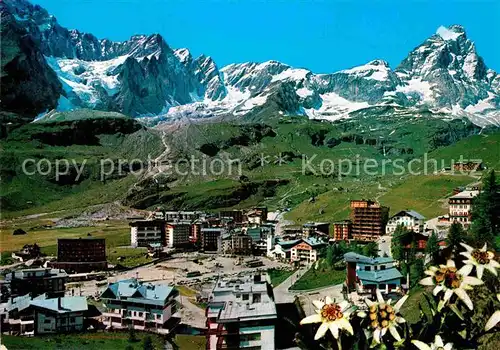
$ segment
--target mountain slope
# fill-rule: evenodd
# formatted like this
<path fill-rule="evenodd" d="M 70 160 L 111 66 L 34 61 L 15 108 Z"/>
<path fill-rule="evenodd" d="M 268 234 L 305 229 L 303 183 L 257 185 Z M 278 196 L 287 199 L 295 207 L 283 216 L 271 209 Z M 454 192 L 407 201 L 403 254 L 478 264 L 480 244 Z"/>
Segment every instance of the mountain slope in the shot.
<path fill-rule="evenodd" d="M 3 11 L 10 13 L 17 25 L 24 28 L 46 58 L 49 65 L 58 76 L 63 88 L 57 108 L 61 110 L 88 108 L 120 112 L 137 117 L 148 117 L 145 121 L 150 124 L 175 121 L 187 117 L 193 119 L 212 119 L 243 118 L 247 120 L 265 119 L 278 114 L 304 115 L 314 119 L 334 120 L 350 117 L 354 114 L 377 114 L 381 106 L 390 106 L 395 113 L 412 114 L 430 113 L 438 118 L 467 118 L 478 125 L 500 125 L 500 76 L 488 68 L 461 26 L 440 27 L 437 32 L 412 51 L 394 71 L 384 60 L 376 59 L 364 65 L 329 74 L 315 74 L 306 69 L 295 68 L 276 61 L 231 64 L 220 69 L 212 58 L 202 55 L 194 59 L 188 49 L 172 49 L 160 35 L 136 35 L 123 42 L 99 39 L 90 34 L 64 28 L 44 9 L 25 0 L 5 0 L 2 4 Z"/>
<path fill-rule="evenodd" d="M 17 113 L 27 117 L 33 117 L 45 111 L 56 108 L 62 88 L 57 76 L 47 64 L 42 54 L 30 36 L 26 35 L 25 29 L 18 25 L 14 17 L 9 12 L 1 10 L 1 29 L 2 33 L 1 48 L 1 74 L 0 78 L 1 92 L 1 110 Z"/>

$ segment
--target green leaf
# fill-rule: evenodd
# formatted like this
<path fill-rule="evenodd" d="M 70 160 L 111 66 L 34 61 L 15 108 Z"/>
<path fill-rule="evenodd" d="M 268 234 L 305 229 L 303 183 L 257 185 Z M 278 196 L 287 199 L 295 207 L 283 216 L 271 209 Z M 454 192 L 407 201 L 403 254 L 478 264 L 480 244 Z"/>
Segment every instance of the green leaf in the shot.
<path fill-rule="evenodd" d="M 466 339 L 467 335 L 467 333 L 466 329 L 462 329 L 464 330 L 458 332 L 459 335 L 464 339 Z"/>
<path fill-rule="evenodd" d="M 464 319 L 464 317 L 460 310 L 458 308 L 456 304 L 450 304 L 449 306 L 452 311 L 463 321 Z"/>
<path fill-rule="evenodd" d="M 393 344 L 395 348 L 403 347 L 405 342 L 405 339 L 404 338 L 400 340 L 401 341 L 396 342 Z"/>

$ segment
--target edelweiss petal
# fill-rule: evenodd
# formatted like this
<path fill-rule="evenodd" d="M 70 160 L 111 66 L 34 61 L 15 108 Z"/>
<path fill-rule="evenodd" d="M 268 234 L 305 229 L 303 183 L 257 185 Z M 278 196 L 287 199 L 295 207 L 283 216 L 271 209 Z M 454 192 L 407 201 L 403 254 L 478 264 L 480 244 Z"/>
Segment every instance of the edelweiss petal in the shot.
<path fill-rule="evenodd" d="M 462 242 L 462 243 L 459 244 L 461 245 L 468 251 L 466 252 L 471 252 L 475 249 L 474 248 Z"/>
<path fill-rule="evenodd" d="M 470 310 L 473 310 L 473 304 L 470 298 L 466 292 L 465 290 L 458 288 L 459 289 L 455 289 L 454 292 L 466 305 Z"/>
<path fill-rule="evenodd" d="M 459 270 L 460 274 L 465 275 L 469 275 L 471 273 L 474 266 L 469 264 L 468 264 L 466 265 L 465 265 Z"/>
<path fill-rule="evenodd" d="M 378 345 L 381 341 L 381 330 L 377 328 L 373 333 L 373 338 L 374 340 Z"/>
<path fill-rule="evenodd" d="M 451 350 L 453 345 L 451 344 L 453 343 L 449 343 L 445 345 L 443 341 L 439 335 L 436 335 L 434 342 L 430 344 L 427 344 L 421 341 L 417 340 L 413 340 L 411 341 L 418 349 L 423 350 L 435 350 L 440 349 Z"/>
<path fill-rule="evenodd" d="M 312 302 L 314 306 L 318 309 L 324 308 L 322 307 L 326 304 L 325 303 L 319 300 L 313 300 Z"/>
<path fill-rule="evenodd" d="M 466 277 L 463 277 L 463 283 L 470 285 L 480 285 L 484 283 L 481 279 L 473 277 L 468 276 L 464 276 Z"/>
<path fill-rule="evenodd" d="M 399 312 L 399 311 L 401 307 L 407 299 L 408 299 L 409 295 L 406 295 L 402 297 L 394 306 L 395 311 L 398 312 Z"/>
<path fill-rule="evenodd" d="M 335 323 L 336 322 L 333 322 L 329 324 L 329 328 L 331 332 L 335 339 L 337 339 L 339 336 L 339 329 Z"/>
<path fill-rule="evenodd" d="M 434 285 L 433 278 L 434 277 L 428 277 L 423 279 L 419 282 L 421 285 L 428 286 L 432 286 Z"/>
<path fill-rule="evenodd" d="M 424 343 L 424 342 L 416 340 L 413 340 L 411 341 L 418 349 L 423 350 L 432 350 L 431 347 Z"/>
<path fill-rule="evenodd" d="M 325 335 L 327 330 L 329 329 L 329 327 L 328 323 L 322 323 L 317 331 L 315 335 L 314 340 L 317 340 L 321 338 Z"/>
<path fill-rule="evenodd" d="M 336 321 L 336 322 L 340 327 L 341 328 L 345 330 L 352 335 L 354 334 L 353 329 L 351 325 L 347 319 L 343 318 L 341 319 Z"/>
<path fill-rule="evenodd" d="M 486 324 L 485 329 L 487 331 L 488 331 L 497 325 L 500 321 L 500 310 L 498 310 L 494 312 L 494 313 L 489 319 Z"/>
<path fill-rule="evenodd" d="M 389 329 L 389 330 L 391 334 L 398 342 L 401 341 L 401 338 L 397 330 L 394 326 L 391 326 Z"/>
<path fill-rule="evenodd" d="M 300 323 L 301 324 L 306 324 L 317 323 L 322 322 L 322 318 L 320 314 L 316 314 L 314 315 L 308 316 L 301 320 Z"/>

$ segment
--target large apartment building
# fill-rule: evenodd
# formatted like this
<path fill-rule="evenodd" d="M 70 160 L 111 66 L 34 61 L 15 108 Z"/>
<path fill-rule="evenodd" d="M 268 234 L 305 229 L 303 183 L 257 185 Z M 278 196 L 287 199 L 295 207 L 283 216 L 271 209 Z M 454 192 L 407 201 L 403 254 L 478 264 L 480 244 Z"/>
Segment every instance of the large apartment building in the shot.
<path fill-rule="evenodd" d="M 335 222 L 333 224 L 333 239 L 336 241 L 342 241 L 342 240 L 346 241 L 352 238 L 351 235 L 352 222 L 349 220 L 343 220 L 345 221 L 341 221 Z"/>
<path fill-rule="evenodd" d="M 32 269 L 29 269 L 14 271 L 6 275 L 6 282 L 10 285 L 11 297 L 15 297 L 25 295 L 28 291 L 33 298 L 44 293 L 50 298 L 55 297 L 62 297 L 65 293 L 65 284 L 68 278 L 68 274 L 63 270 L 47 268 L 36 268 Z"/>
<path fill-rule="evenodd" d="M 232 219 L 234 223 L 241 224 L 244 220 L 244 214 L 242 210 L 221 210 L 219 214 L 219 218 L 230 218 Z"/>
<path fill-rule="evenodd" d="M 381 205 L 373 201 L 367 200 L 352 200 L 350 204 L 352 225 L 351 230 L 353 239 L 360 241 L 375 241 L 380 236 L 384 235 L 385 231 L 385 225 L 388 218 L 389 208 Z"/>
<path fill-rule="evenodd" d="M 168 223 L 166 225 L 166 246 L 170 248 L 176 248 L 185 247 L 190 242 L 191 228 L 191 223 L 184 221 L 180 222 Z"/>
<path fill-rule="evenodd" d="M 206 310 L 207 324 L 207 349 L 213 350 L 218 349 L 258 349 L 275 350 L 275 329 L 277 321 L 277 313 L 272 288 L 267 281 L 265 275 L 258 274 L 234 278 L 222 278 L 218 280 L 209 298 L 209 302 Z"/>
<path fill-rule="evenodd" d="M 153 220 L 138 220 L 130 222 L 129 225 L 131 228 L 131 245 L 134 247 L 146 247 L 152 243 L 160 243 L 165 246 L 165 220 L 155 219 Z"/>
<path fill-rule="evenodd" d="M 250 255 L 252 252 L 252 238 L 249 236 L 243 233 L 238 233 L 240 234 L 235 234 L 231 236 L 231 250 L 233 254 L 240 255 Z"/>
<path fill-rule="evenodd" d="M 179 294 L 177 290 L 170 286 L 162 284 L 143 283 L 135 279 L 129 279 L 110 284 L 107 288 L 101 295 L 105 308 L 103 314 L 103 323 L 107 326 L 115 328 L 126 328 L 133 327 L 133 329 L 151 331 L 163 334 L 169 334 L 172 328 L 178 324 L 179 319 L 173 315 L 177 312 L 177 298 Z"/>
<path fill-rule="evenodd" d="M 471 219 L 471 213 L 473 205 L 473 201 L 476 196 L 481 192 L 477 190 L 467 190 L 461 192 L 454 195 L 449 198 L 449 214 L 450 222 L 457 222 L 461 224 L 466 227 L 470 225 Z"/>
<path fill-rule="evenodd" d="M 226 230 L 223 228 L 210 227 L 208 228 L 201 228 L 201 242 L 202 250 L 210 252 L 216 252 L 221 249 L 220 244 L 220 237 L 225 234 Z"/>
<path fill-rule="evenodd" d="M 69 272 L 73 272 L 80 273 L 103 270 L 107 269 L 106 248 L 105 239 L 101 238 L 80 238 L 76 239 L 58 239 L 57 262 L 51 264 L 53 267 L 63 269 Z"/>

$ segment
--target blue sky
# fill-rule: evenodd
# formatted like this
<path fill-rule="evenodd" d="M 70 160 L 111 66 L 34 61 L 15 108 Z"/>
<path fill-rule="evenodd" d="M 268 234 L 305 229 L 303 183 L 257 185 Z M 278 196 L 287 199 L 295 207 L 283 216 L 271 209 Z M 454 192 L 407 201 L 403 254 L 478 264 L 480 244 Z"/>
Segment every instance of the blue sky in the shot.
<path fill-rule="evenodd" d="M 235 62 L 277 60 L 294 66 L 307 68 L 318 73 L 328 73 L 362 64 L 377 58 L 386 59 L 393 68 L 415 47 L 435 32 L 440 25 L 460 24 L 465 27 L 468 37 L 476 43 L 478 53 L 484 58 L 486 65 L 500 73 L 500 52 L 498 39 L 500 35 L 500 1 L 388 1 L 360 0 L 356 1 L 314 0 L 305 1 L 281 0 L 124 0 L 32 0 L 55 15 L 62 26 L 92 33 L 98 37 L 122 41 L 134 34 L 160 33 L 172 48 L 188 47 L 194 56 L 203 53 L 214 58 L 219 67 Z"/>

